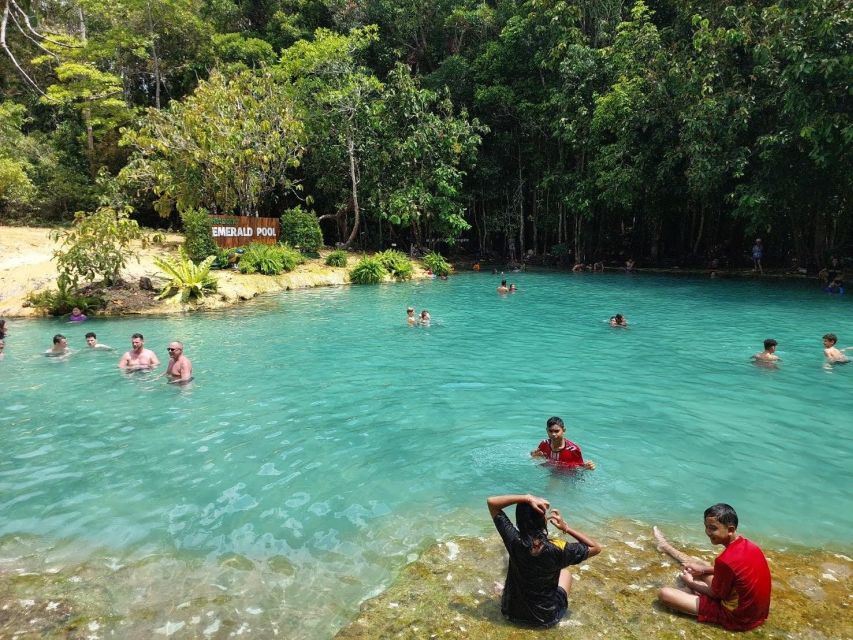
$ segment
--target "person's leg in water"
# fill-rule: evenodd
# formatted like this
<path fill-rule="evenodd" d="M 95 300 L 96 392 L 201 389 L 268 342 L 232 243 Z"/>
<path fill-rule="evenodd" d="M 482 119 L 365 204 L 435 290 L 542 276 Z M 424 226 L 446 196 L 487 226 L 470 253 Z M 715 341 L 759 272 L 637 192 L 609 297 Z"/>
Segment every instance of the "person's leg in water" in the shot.
<path fill-rule="evenodd" d="M 678 588 L 664 587 L 658 592 L 658 598 L 662 603 L 675 610 L 692 615 L 697 615 L 699 606 L 699 596 L 691 589 L 682 584 Z M 657 527 L 653 528 L 658 549 L 668 554 L 684 566 L 692 565 L 712 569 L 711 565 L 704 561 L 677 549 L 669 543 Z M 713 574 L 696 577 L 701 581 L 710 586 Z"/>

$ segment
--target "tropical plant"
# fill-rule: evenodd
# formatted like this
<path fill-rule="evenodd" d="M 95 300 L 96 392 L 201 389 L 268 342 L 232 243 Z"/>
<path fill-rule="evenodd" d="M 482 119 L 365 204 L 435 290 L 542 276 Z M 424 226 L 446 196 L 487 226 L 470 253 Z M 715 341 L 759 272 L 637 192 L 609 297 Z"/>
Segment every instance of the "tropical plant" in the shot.
<path fill-rule="evenodd" d="M 398 280 L 405 280 L 411 278 L 414 270 L 410 259 L 400 251 L 389 249 L 376 255 L 376 257 L 391 276 Z"/>
<path fill-rule="evenodd" d="M 126 264 L 127 259 L 132 255 L 131 242 L 142 237 L 142 233 L 137 222 L 129 218 L 130 207 L 115 208 L 108 206 L 102 206 L 92 213 L 79 212 L 75 214 L 74 226 L 65 232 L 57 231 L 52 233 L 53 239 L 61 241 L 61 248 L 54 252 L 60 282 L 67 284 L 71 290 L 76 290 L 81 283 L 89 283 L 100 277 L 109 286 L 119 279 L 120 271 Z"/>
<path fill-rule="evenodd" d="M 184 247 L 189 258 L 195 261 L 200 261 L 211 255 L 217 255 L 217 246 L 212 236 L 212 227 L 208 211 L 202 208 L 189 207 L 181 213 L 181 219 L 183 223 L 185 239 Z"/>
<path fill-rule="evenodd" d="M 304 252 L 315 252 L 323 246 L 323 237 L 317 217 L 313 212 L 303 210 L 300 205 L 285 211 L 281 217 L 281 238 L 291 246 L 300 248 Z"/>
<path fill-rule="evenodd" d="M 326 258 L 325 263 L 327 266 L 338 267 L 343 267 L 347 266 L 348 256 L 346 251 L 338 249 L 331 252 Z"/>
<path fill-rule="evenodd" d="M 106 301 L 101 297 L 85 294 L 70 288 L 66 281 L 59 281 L 57 290 L 47 290 L 28 294 L 26 299 L 30 306 L 39 309 L 52 316 L 60 316 L 68 314 L 76 307 L 87 313 L 106 307 Z"/>
<path fill-rule="evenodd" d="M 201 301 L 208 293 L 216 292 L 217 286 L 216 279 L 209 273 L 212 264 L 217 257 L 210 255 L 197 265 L 187 255 L 186 251 L 181 247 L 179 259 L 161 258 L 154 258 L 154 264 L 171 277 L 171 281 L 164 287 L 157 299 L 162 299 L 179 296 L 182 303 L 197 299 Z"/>
<path fill-rule="evenodd" d="M 350 281 L 356 284 L 377 284 L 383 281 L 388 274 L 387 271 L 378 257 L 363 257 L 350 272 Z"/>
<path fill-rule="evenodd" d="M 448 276 L 452 270 L 452 266 L 439 253 L 431 252 L 423 257 L 424 264 L 435 274 L 439 276 Z"/>
<path fill-rule="evenodd" d="M 304 262 L 304 258 L 297 250 L 285 245 L 269 245 L 257 243 L 251 243 L 242 254 L 238 265 L 241 272 L 245 274 L 259 273 L 265 275 L 277 275 L 284 271 L 291 271 L 298 265 Z"/>
<path fill-rule="evenodd" d="M 287 245 L 278 245 L 277 248 L 282 261 L 283 271 L 289 272 L 305 262 L 305 257 L 298 251 Z"/>

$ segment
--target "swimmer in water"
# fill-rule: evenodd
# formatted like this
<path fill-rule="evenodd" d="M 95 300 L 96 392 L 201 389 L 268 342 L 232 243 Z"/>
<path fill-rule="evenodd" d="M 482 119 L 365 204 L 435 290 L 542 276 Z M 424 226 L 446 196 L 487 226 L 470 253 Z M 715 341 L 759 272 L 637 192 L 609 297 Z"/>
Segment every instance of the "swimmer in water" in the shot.
<path fill-rule="evenodd" d="M 88 318 L 85 314 L 84 315 L 79 307 L 74 307 L 68 319 L 69 323 L 78 323 L 86 321 Z"/>
<path fill-rule="evenodd" d="M 421 325 L 430 325 L 431 317 L 427 309 L 423 309 L 420 315 L 419 321 Z"/>
<path fill-rule="evenodd" d="M 509 292 L 516 292 L 517 290 L 516 284 L 512 283 L 509 286 Z"/>
<path fill-rule="evenodd" d="M 589 460 L 584 460 L 579 446 L 565 438 L 565 425 L 561 418 L 555 416 L 548 419 L 546 425 L 546 431 L 548 439 L 541 441 L 537 449 L 530 452 L 531 457 L 537 457 L 546 458 L 551 462 L 574 467 L 580 467 L 593 471 L 596 467 L 595 463 Z"/>
<path fill-rule="evenodd" d="M 628 325 L 627 321 L 622 314 L 616 314 L 610 318 L 609 322 L 611 327 L 627 327 Z"/>
<path fill-rule="evenodd" d="M 415 315 L 415 309 L 412 307 L 407 307 L 407 322 L 409 326 L 413 326 L 417 323 L 417 319 Z"/>
<path fill-rule="evenodd" d="M 779 360 L 779 356 L 775 355 L 777 344 L 777 340 L 770 338 L 764 341 L 764 351 L 755 354 L 751 357 L 754 361 L 769 362 L 775 362 Z"/>
<path fill-rule="evenodd" d="M 846 363 L 850 361 L 846 354 L 843 352 L 853 349 L 853 347 L 848 347 L 840 349 L 835 346 L 838 340 L 836 335 L 832 333 L 827 333 L 823 338 L 824 354 L 828 363 Z"/>
<path fill-rule="evenodd" d="M 92 349 L 99 350 L 108 350 L 112 352 L 113 348 L 107 345 L 98 343 L 97 338 L 95 332 L 89 332 L 85 334 L 86 342 L 88 347 Z"/>
<path fill-rule="evenodd" d="M 193 380 L 191 360 L 184 355 L 183 346 L 181 342 L 176 341 L 169 344 L 168 351 L 170 359 L 165 374 L 169 378 L 168 382 L 172 384 L 185 384 Z"/>
<path fill-rule="evenodd" d="M 497 289 L 498 294 L 504 294 L 509 292 L 509 287 L 508 289 L 506 280 L 502 280 L 500 285 Z"/>
<path fill-rule="evenodd" d="M 142 333 L 134 333 L 131 340 L 132 348 L 121 357 L 118 364 L 119 368 L 129 371 L 142 370 L 149 370 L 159 366 L 160 362 L 155 353 L 144 347 L 144 339 Z"/>
<path fill-rule="evenodd" d="M 64 357 L 70 355 L 71 351 L 68 346 L 66 337 L 61 334 L 56 334 L 53 338 L 53 344 L 52 348 L 46 351 L 45 355 L 49 357 Z"/>

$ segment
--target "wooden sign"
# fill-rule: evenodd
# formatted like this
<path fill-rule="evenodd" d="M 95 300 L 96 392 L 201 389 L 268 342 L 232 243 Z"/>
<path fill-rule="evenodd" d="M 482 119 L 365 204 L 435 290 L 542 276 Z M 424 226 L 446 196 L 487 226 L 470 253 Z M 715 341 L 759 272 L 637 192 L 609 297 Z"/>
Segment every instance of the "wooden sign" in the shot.
<path fill-rule="evenodd" d="M 236 216 L 213 215 L 209 217 L 212 227 L 212 236 L 217 246 L 224 248 L 231 248 L 245 246 L 251 243 L 277 244 L 280 234 L 280 220 L 276 218 L 267 218 Z"/>

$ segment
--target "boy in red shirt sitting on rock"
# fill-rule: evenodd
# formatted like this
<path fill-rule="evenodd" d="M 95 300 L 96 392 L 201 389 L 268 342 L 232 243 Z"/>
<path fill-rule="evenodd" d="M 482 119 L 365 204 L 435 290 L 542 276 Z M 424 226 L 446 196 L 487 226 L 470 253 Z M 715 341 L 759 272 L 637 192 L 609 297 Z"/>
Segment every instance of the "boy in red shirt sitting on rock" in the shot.
<path fill-rule="evenodd" d="M 595 468 L 595 463 L 591 461 L 584 461 L 579 446 L 565 438 L 565 427 L 562 419 L 556 416 L 548 419 L 546 426 L 548 438 L 540 443 L 537 449 L 531 452 L 531 456 L 547 458 L 549 462 L 569 466 L 580 467 L 591 470 Z"/>
<path fill-rule="evenodd" d="M 667 587 L 661 589 L 658 596 L 662 603 L 675 610 L 697 616 L 698 621 L 718 624 L 728 631 L 746 631 L 760 626 L 768 618 L 771 592 L 771 578 L 766 558 L 758 546 L 737 534 L 738 516 L 730 505 L 719 503 L 704 511 L 705 532 L 712 544 L 725 546 L 724 551 L 716 558 L 713 567 L 673 548 L 655 526 L 654 532 L 661 549 L 681 562 L 684 568 L 680 578 L 689 592 Z"/>

